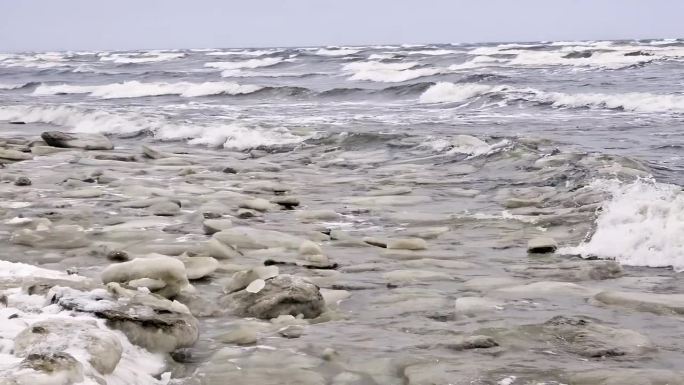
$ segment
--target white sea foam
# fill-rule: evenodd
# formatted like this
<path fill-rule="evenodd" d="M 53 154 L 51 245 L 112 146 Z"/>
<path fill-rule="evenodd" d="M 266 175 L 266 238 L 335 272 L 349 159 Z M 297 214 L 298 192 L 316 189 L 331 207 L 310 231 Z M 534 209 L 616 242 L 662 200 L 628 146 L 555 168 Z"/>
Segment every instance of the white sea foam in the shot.
<path fill-rule="evenodd" d="M 488 85 L 474 84 L 456 84 L 448 82 L 438 82 L 425 91 L 419 98 L 419 103 L 458 103 L 465 102 L 473 98 L 492 91 L 496 88 Z"/>
<path fill-rule="evenodd" d="M 251 59 L 242 61 L 228 62 L 209 62 L 204 64 L 205 67 L 213 68 L 223 70 L 222 75 L 224 77 L 229 77 L 238 75 L 245 69 L 253 69 L 265 67 L 271 67 L 284 61 L 284 59 L 279 57 L 267 57 L 269 58 Z"/>
<path fill-rule="evenodd" d="M 345 48 L 332 48 L 334 49 L 326 48 L 322 48 L 315 51 L 315 55 L 326 56 L 333 56 L 331 57 L 340 56 L 345 56 L 355 54 L 361 51 L 357 49 Z"/>
<path fill-rule="evenodd" d="M 241 56 L 263 56 L 279 52 L 282 50 L 240 50 L 238 51 L 218 51 L 208 52 L 204 55 L 211 56 L 236 56 L 234 55 Z"/>
<path fill-rule="evenodd" d="M 231 82 L 215 82 L 193 83 L 186 82 L 172 83 L 143 83 L 136 81 L 126 81 L 128 82 L 100 85 L 91 85 L 87 86 L 63 84 L 59 85 L 41 85 L 34 90 L 33 95 L 83 94 L 88 94 L 94 97 L 105 99 L 142 97 L 168 95 L 178 95 L 184 97 L 193 97 L 226 94 L 231 95 L 248 94 L 259 90 L 263 87 L 252 85 L 242 85 Z"/>
<path fill-rule="evenodd" d="M 590 187 L 609 193 L 613 197 L 603 205 L 603 209 L 596 222 L 596 230 L 591 239 L 576 247 L 562 248 L 561 252 L 571 254 L 579 254 L 586 257 L 592 256 L 613 259 L 622 264 L 636 266 L 663 267 L 671 266 L 678 271 L 684 271 L 684 207 L 684 193 L 681 187 L 657 182 L 649 179 L 643 179 L 630 183 L 602 180 L 597 181 Z"/>
<path fill-rule="evenodd" d="M 414 68 L 420 63 L 414 62 L 388 63 L 376 61 L 365 61 L 363 62 L 356 62 L 347 64 L 343 66 L 343 70 L 354 74 L 348 80 L 365 80 L 377 82 L 402 82 L 422 77 L 435 75 L 441 72 L 438 68 Z"/>
<path fill-rule="evenodd" d="M 532 102 L 544 103 L 559 108 L 603 108 L 637 112 L 652 113 L 663 112 L 684 113 L 684 95 L 676 94 L 657 94 L 637 92 L 612 94 L 592 93 L 571 93 L 549 92 L 531 88 L 517 88 L 504 85 L 488 85 L 467 83 L 457 84 L 446 82 L 439 82 L 424 92 L 419 99 L 419 103 L 462 103 L 474 98 L 487 94 L 496 94 L 509 101 L 526 100 Z"/>
<path fill-rule="evenodd" d="M 165 366 L 164 359 L 160 354 L 153 354 L 130 343 L 123 333 L 108 329 L 105 320 L 95 318 L 89 315 L 75 315 L 68 311 L 62 311 L 42 295 L 28 295 L 21 290 L 23 279 L 55 279 L 84 280 L 85 278 L 24 264 L 0 261 L 0 279 L 3 283 L 1 292 L 7 300 L 6 307 L 0 308 L 0 319 L 5 319 L 0 324 L 0 378 L 10 378 L 20 375 L 28 383 L 44 383 L 45 375 L 19 366 L 23 359 L 13 354 L 14 343 L 13 339 L 22 331 L 36 322 L 57 320 L 88 324 L 117 339 L 122 347 L 121 359 L 112 373 L 103 375 L 96 371 L 89 362 L 91 357 L 85 347 L 89 344 L 79 335 L 51 336 L 50 344 L 64 347 L 64 352 L 69 354 L 82 364 L 84 379 L 79 385 L 95 385 L 104 382 L 113 385 L 161 385 L 167 383 L 168 375 L 163 375 L 164 380 L 158 380 L 154 377 L 162 372 Z M 59 373 L 55 373 L 49 384 L 60 383 Z"/>
<path fill-rule="evenodd" d="M 28 123 L 37 122 L 46 123 L 66 127 L 75 132 L 104 133 L 116 134 L 149 131 L 157 138 L 163 140 L 186 140 L 191 144 L 217 146 L 238 149 L 247 149 L 260 146 L 269 146 L 293 144 L 301 142 L 308 136 L 294 135 L 285 128 L 269 129 L 257 127 L 249 127 L 242 124 L 228 122 L 207 124 L 199 122 L 189 122 L 181 124 L 171 123 L 167 120 L 157 116 L 149 116 L 131 112 L 115 114 L 99 110 L 93 110 L 64 106 L 0 106 L 0 119 L 5 121 L 20 120 Z"/>
<path fill-rule="evenodd" d="M 146 52 L 122 54 L 116 53 L 99 55 L 101 61 L 110 61 L 119 64 L 132 64 L 151 63 L 167 61 L 182 58 L 186 56 L 186 53 L 172 52 L 167 52 L 149 51 L 151 52 Z"/>

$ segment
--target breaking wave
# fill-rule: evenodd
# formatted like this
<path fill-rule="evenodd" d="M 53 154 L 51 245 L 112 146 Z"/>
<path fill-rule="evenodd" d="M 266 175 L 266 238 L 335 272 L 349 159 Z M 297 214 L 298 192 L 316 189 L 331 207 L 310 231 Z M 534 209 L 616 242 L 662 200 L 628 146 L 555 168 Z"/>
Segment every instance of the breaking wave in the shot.
<path fill-rule="evenodd" d="M 85 86 L 64 84 L 58 85 L 41 85 L 34 90 L 33 95 L 87 94 L 91 96 L 104 99 L 129 98 L 169 95 L 178 95 L 184 97 L 195 97 L 217 95 L 236 95 L 253 93 L 262 89 L 264 87 L 253 85 L 242 85 L 231 82 L 215 82 L 193 83 L 186 82 L 170 83 L 143 83 L 136 81 L 127 81 L 127 82 L 102 85 Z"/>
<path fill-rule="evenodd" d="M 658 183 L 650 179 L 641 179 L 629 184 L 617 181 L 600 180 L 593 183 L 592 188 L 609 193 L 613 197 L 603 205 L 603 209 L 596 221 L 596 229 L 590 239 L 576 247 L 561 248 L 562 253 L 582 255 L 584 257 L 596 257 L 614 259 L 622 264 L 634 266 L 663 267 L 672 267 L 678 271 L 684 271 L 684 197 L 684 193 L 680 186 Z"/>
<path fill-rule="evenodd" d="M 156 139 L 163 140 L 182 140 L 195 145 L 203 145 L 243 150 L 258 147 L 267 147 L 291 145 L 304 141 L 308 137 L 294 134 L 284 128 L 269 129 L 258 127 L 249 127 L 240 123 L 228 122 L 222 124 L 197 122 L 172 123 L 162 117 L 145 115 L 138 113 L 111 113 L 100 110 L 63 106 L 5 106 L 0 108 L 0 121 L 20 121 L 28 123 L 45 123 L 65 127 L 76 132 L 116 134 L 128 134 L 142 132 L 151 132 Z"/>
<path fill-rule="evenodd" d="M 343 66 L 343 70 L 354 74 L 348 80 L 362 80 L 378 82 L 402 82 L 428 76 L 439 74 L 441 70 L 434 68 L 429 68 L 425 67 L 419 68 L 414 68 L 420 65 L 416 62 L 386 63 L 375 61 L 368 61 L 364 62 L 356 62 L 347 64 Z"/>

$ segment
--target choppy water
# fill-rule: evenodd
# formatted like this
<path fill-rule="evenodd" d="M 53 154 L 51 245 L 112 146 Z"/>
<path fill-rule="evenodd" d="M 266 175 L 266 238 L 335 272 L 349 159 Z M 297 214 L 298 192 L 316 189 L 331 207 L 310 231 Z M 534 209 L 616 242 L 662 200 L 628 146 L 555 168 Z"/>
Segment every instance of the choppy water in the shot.
<path fill-rule="evenodd" d="M 2 259 L 35 263 L 62 270 L 76 265 L 82 274 L 96 277 L 107 262 L 88 253 L 36 250 L 7 243 L 19 216 L 45 216 L 99 231 L 116 223 L 130 223 L 122 233 L 100 234 L 98 241 L 130 245 L 132 255 L 178 244 L 190 248 L 207 240 L 195 215 L 207 207 L 238 204 L 219 194 L 226 191 L 269 196 L 253 186 L 260 179 L 286 184 L 307 209 L 335 210 L 335 219 L 307 219 L 287 211 L 268 212 L 247 225 L 307 236 L 342 229 L 351 239 L 322 238 L 323 249 L 340 267 L 334 271 L 290 268 L 328 290 L 347 290 L 350 296 L 335 306 L 332 319 L 309 325 L 301 339 L 284 339 L 264 332 L 260 343 L 269 349 L 226 349 L 217 336 L 246 321 L 225 316 L 203 318 L 201 340 L 193 351 L 198 360 L 173 368 L 179 383 L 215 385 L 240 376 L 223 361 L 239 362 L 249 384 L 295 383 L 298 375 L 306 378 L 305 384 L 585 384 L 571 376 L 591 370 L 679 370 L 684 339 L 679 334 L 681 315 L 660 315 L 597 304 L 592 295 L 602 290 L 678 295 L 684 262 L 684 127 L 684 41 L 678 40 L 504 44 L 182 50 L 0 54 L 0 128 L 4 137 L 34 137 L 46 128 L 110 134 L 119 152 L 138 154 L 141 141 L 187 157 L 187 163 L 161 164 L 150 161 L 105 163 L 58 154 L 8 166 L 7 173 L 31 175 L 35 180 L 31 194 L 9 189 L 1 206 Z M 648 335 L 657 352 L 600 359 L 577 356 L 552 338 L 545 339 L 539 325 L 557 315 L 586 317 Z M 134 224 L 145 214 L 119 207 L 127 200 L 159 194 L 162 189 L 183 202 L 183 215 L 170 220 L 145 216 L 147 225 Z M 70 178 L 104 170 L 115 182 L 101 186 L 104 196 L 82 202 L 59 203 Z M 493 335 L 503 346 L 493 351 L 455 352 L 438 345 L 446 338 L 469 333 Z M 361 238 L 416 236 L 427 237 L 428 251 L 405 252 L 366 247 Z M 559 240 L 560 254 L 530 258 L 525 251 L 529 238 L 547 234 Z M 210 302 L 220 295 L 220 279 L 229 276 L 227 267 L 212 280 L 195 285 Z M 579 257 L 616 259 L 626 271 L 612 276 Z M 320 360 L 325 347 L 338 351 L 339 360 Z M 257 254 L 230 263 L 248 266 L 259 261 Z M 221 173 L 225 165 L 242 170 L 236 174 Z M 469 301 L 481 301 L 480 308 L 469 309 Z"/>

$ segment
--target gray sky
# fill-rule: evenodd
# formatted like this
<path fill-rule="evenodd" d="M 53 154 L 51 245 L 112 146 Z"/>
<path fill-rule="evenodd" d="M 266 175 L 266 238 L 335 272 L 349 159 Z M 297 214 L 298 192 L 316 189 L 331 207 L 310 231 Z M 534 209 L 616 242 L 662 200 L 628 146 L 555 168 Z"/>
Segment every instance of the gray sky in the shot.
<path fill-rule="evenodd" d="M 684 37 L 684 0 L 336 0 L 36 0 L 0 0 L 0 51 L 160 48 L 288 46 L 401 43 L 444 43 L 500 41 L 580 40 Z"/>

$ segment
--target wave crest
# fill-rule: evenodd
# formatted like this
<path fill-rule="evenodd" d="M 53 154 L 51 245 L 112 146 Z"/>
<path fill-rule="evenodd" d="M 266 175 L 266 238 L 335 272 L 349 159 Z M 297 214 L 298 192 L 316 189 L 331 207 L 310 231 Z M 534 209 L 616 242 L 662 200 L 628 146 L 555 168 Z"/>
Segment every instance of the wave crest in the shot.
<path fill-rule="evenodd" d="M 264 88 L 256 85 L 242 85 L 231 82 L 215 82 L 193 83 L 186 82 L 172 83 L 143 83 L 136 81 L 127 81 L 127 82 L 102 85 L 85 86 L 64 84 L 58 85 L 41 85 L 34 90 L 33 95 L 85 94 L 104 99 L 128 98 L 169 95 L 178 95 L 184 97 L 193 97 L 217 95 L 236 95 L 253 93 Z"/>

